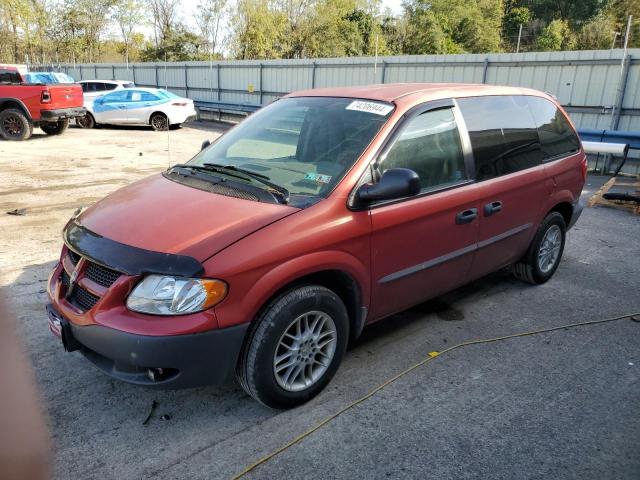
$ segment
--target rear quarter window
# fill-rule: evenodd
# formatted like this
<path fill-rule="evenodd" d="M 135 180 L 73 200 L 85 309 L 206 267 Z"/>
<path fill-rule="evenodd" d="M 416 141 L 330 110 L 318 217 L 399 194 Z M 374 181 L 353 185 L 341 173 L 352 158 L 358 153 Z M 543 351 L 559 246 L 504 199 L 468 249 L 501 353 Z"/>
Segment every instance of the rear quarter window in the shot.
<path fill-rule="evenodd" d="M 531 113 L 526 96 L 487 96 L 456 99 L 462 112 L 469 134 L 474 156 L 476 180 L 481 181 L 512 173 L 539 165 L 544 158 L 534 117 Z"/>
<path fill-rule="evenodd" d="M 545 159 L 549 159 L 560 156 L 576 152 L 580 147 L 580 142 L 564 114 L 559 110 L 555 104 L 544 98 L 540 97 L 528 96 L 527 100 L 536 123 L 542 151 Z"/>
<path fill-rule="evenodd" d="M 13 70 L 5 69 L 0 68 L 0 84 L 9 84 L 22 83 L 22 79 L 20 75 L 17 71 Z"/>

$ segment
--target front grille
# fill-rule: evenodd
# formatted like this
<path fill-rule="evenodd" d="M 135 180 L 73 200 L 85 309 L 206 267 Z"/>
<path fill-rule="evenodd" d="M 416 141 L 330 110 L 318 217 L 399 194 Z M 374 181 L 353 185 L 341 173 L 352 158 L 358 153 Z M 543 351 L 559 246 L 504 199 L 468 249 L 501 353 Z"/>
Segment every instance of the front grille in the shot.
<path fill-rule="evenodd" d="M 98 284 L 108 288 L 122 275 L 118 272 L 91 262 L 88 265 L 85 271 L 84 275 L 91 280 Z"/>
<path fill-rule="evenodd" d="M 61 276 L 61 281 L 62 285 L 66 288 L 68 288 L 70 284 L 70 278 L 66 271 L 66 270 L 63 269 Z"/>
<path fill-rule="evenodd" d="M 76 266 L 79 261 L 81 257 L 81 256 L 71 250 L 68 250 L 68 255 L 73 264 Z"/>
<path fill-rule="evenodd" d="M 83 288 L 77 285 L 74 288 L 72 293 L 68 299 L 68 301 L 84 311 L 90 310 L 98 301 L 100 297 L 94 295 Z"/>
<path fill-rule="evenodd" d="M 108 288 L 121 276 L 120 272 L 101 266 L 92 262 L 88 259 L 85 260 L 86 265 L 81 275 L 104 287 Z M 75 284 L 72 292 L 67 299 L 71 303 L 83 311 L 87 311 L 94 307 L 101 298 L 95 295 L 77 284 Z M 61 274 L 60 281 L 65 291 L 70 287 L 70 275 L 64 268 Z M 68 255 L 73 265 L 77 265 L 82 257 L 69 249 Z"/>

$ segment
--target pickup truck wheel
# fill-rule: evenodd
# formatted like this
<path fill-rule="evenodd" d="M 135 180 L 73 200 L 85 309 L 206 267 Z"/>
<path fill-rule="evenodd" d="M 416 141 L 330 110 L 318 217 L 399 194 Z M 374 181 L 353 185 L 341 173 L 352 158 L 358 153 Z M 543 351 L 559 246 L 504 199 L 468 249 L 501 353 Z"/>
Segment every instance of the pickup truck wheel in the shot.
<path fill-rule="evenodd" d="M 517 278 L 532 284 L 542 284 L 549 280 L 555 272 L 560 262 L 562 256 L 565 243 L 566 233 L 566 225 L 563 216 L 557 212 L 551 212 L 543 220 L 525 256 L 518 262 L 514 266 L 514 273 Z"/>
<path fill-rule="evenodd" d="M 285 292 L 263 309 L 252 326 L 241 352 L 236 372 L 237 379 L 245 391 L 256 400 L 270 408 L 290 408 L 308 401 L 320 392 L 332 378 L 341 363 L 347 344 L 349 333 L 348 315 L 344 304 L 334 292 L 322 286 L 308 285 Z"/>
<path fill-rule="evenodd" d="M 152 127 L 155 131 L 165 131 L 169 129 L 169 124 L 168 119 L 166 115 L 162 113 L 154 113 L 150 118 L 150 123 Z"/>
<path fill-rule="evenodd" d="M 63 133 L 68 128 L 69 124 L 69 119 L 63 119 L 56 122 L 44 123 L 39 126 L 47 135 L 59 135 Z"/>
<path fill-rule="evenodd" d="M 33 124 L 25 115 L 21 110 L 15 109 L 7 109 L 0 112 L 0 135 L 6 140 L 11 140 L 15 141 L 26 140 L 31 137 L 33 130 Z"/>
<path fill-rule="evenodd" d="M 80 128 L 89 129 L 94 128 L 96 124 L 94 117 L 89 113 L 86 113 L 85 115 L 76 118 L 76 123 Z"/>

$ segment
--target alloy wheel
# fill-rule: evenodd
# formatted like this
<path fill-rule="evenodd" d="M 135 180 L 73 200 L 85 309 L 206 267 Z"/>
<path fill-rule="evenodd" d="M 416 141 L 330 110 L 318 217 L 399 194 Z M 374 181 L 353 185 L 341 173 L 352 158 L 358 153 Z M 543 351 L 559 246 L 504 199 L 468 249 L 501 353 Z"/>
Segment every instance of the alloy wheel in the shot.
<path fill-rule="evenodd" d="M 334 321 L 327 313 L 318 311 L 311 311 L 297 317 L 285 330 L 278 343 L 274 357 L 273 369 L 277 383 L 284 390 L 294 392 L 307 389 L 318 381 L 328 369 L 333 359 L 336 350 L 337 340 L 337 331 Z"/>
<path fill-rule="evenodd" d="M 16 137 L 23 135 L 23 126 L 20 118 L 15 115 L 9 115 L 4 118 L 2 127 L 5 133 L 8 135 Z"/>
<path fill-rule="evenodd" d="M 538 267 L 542 273 L 547 273 L 553 269 L 557 262 L 562 244 L 562 231 L 558 225 L 552 225 L 546 232 L 540 244 L 540 247 L 538 253 Z"/>

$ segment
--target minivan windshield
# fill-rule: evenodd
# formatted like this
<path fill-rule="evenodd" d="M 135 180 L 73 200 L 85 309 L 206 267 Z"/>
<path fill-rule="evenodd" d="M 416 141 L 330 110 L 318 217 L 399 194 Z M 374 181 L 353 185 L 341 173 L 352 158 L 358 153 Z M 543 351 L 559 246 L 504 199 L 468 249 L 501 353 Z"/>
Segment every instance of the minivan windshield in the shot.
<path fill-rule="evenodd" d="M 255 113 L 189 161 L 187 165 L 202 166 L 212 165 L 226 166 L 253 173 L 289 192 L 292 197 L 298 195 L 322 197 L 327 195 L 346 173 L 366 148 L 386 121 L 394 107 L 387 103 L 349 98 L 317 97 L 293 97 L 279 100 Z"/>

